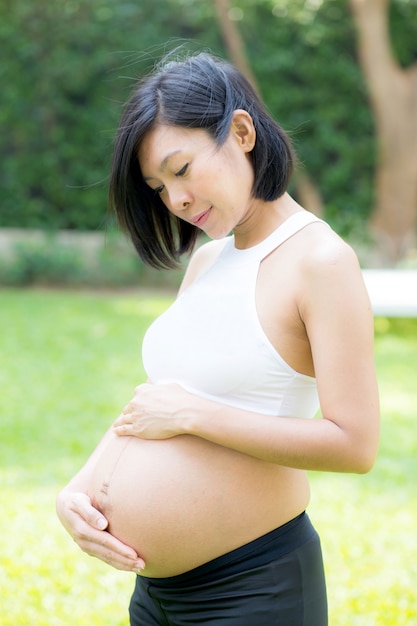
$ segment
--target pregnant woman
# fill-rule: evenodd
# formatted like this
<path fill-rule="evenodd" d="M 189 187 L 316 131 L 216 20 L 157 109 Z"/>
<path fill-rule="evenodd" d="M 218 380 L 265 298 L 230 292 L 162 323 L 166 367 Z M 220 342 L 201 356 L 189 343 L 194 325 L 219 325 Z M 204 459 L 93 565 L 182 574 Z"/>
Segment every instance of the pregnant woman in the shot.
<path fill-rule="evenodd" d="M 205 53 L 164 64 L 139 83 L 124 111 L 115 146 L 109 194 L 120 223 L 144 261 L 156 267 L 172 267 L 181 255 L 192 250 L 200 230 L 211 239 L 192 255 L 177 300 L 145 333 L 142 355 L 149 382 L 138 386 L 131 400 L 82 469 L 59 494 L 56 505 L 61 522 L 83 550 L 120 569 L 134 571 L 138 577 L 129 609 L 132 626 L 209 624 L 219 626 L 326 626 L 327 620 L 326 592 L 319 539 L 305 511 L 310 500 L 306 470 L 365 473 L 371 469 L 377 453 L 379 413 L 373 354 L 373 316 L 355 253 L 326 224 L 304 209 L 286 192 L 295 162 L 292 147 L 283 129 L 273 120 L 247 81 L 234 67 Z M 320 405 L 322 417 L 313 419 Z"/>

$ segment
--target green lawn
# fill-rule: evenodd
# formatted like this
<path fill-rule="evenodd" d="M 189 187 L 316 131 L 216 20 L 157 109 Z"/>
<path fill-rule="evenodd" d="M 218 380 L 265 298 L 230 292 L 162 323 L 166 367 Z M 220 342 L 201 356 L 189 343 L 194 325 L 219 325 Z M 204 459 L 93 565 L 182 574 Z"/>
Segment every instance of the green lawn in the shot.
<path fill-rule="evenodd" d="M 170 297 L 148 293 L 120 294 L 46 291 L 0 290 L 0 484 L 0 595 L 0 626 L 128 626 L 127 605 L 135 576 L 119 572 L 81 553 L 57 521 L 54 508 L 55 493 L 79 467 L 131 395 L 135 385 L 145 379 L 140 360 L 140 343 L 146 325 L 170 302 Z M 330 626 L 410 626 L 417 623 L 417 516 L 416 512 L 417 438 L 415 422 L 417 403 L 417 320 L 376 320 L 376 355 L 382 403 L 382 440 L 376 468 L 366 476 L 311 473 L 313 496 L 309 512 L 322 537 L 330 606 Z"/>

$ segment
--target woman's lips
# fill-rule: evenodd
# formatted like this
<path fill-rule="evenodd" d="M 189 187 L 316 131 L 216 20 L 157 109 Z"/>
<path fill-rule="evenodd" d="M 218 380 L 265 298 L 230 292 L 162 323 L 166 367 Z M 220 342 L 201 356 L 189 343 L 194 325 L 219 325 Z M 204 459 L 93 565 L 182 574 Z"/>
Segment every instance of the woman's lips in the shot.
<path fill-rule="evenodd" d="M 191 220 L 194 225 L 200 227 L 201 227 L 205 224 L 209 217 L 212 207 L 209 208 L 209 209 L 198 215 Z"/>

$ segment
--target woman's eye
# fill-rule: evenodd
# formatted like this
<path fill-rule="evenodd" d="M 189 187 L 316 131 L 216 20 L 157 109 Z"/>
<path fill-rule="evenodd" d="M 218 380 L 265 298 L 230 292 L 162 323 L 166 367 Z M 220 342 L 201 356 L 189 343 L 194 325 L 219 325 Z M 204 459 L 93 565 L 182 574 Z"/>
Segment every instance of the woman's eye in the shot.
<path fill-rule="evenodd" d="M 181 177 L 185 175 L 188 169 L 190 163 L 186 163 L 182 168 L 175 173 L 176 178 L 177 177 Z M 166 186 L 162 185 L 152 190 L 156 195 L 160 195 L 164 191 L 165 187 Z"/>
<path fill-rule="evenodd" d="M 176 172 L 175 176 L 178 177 L 184 176 L 189 166 L 189 164 L 187 163 L 177 172 Z"/>

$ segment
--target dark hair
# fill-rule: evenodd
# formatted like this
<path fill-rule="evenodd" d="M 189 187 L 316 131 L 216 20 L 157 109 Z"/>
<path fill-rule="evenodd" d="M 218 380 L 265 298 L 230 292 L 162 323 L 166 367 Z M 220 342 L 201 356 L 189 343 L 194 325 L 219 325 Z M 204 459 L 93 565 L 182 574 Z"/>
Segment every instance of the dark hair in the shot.
<path fill-rule="evenodd" d="M 237 109 L 243 109 L 251 115 L 256 132 L 256 144 L 251 154 L 254 170 L 254 180 L 253 197 L 271 202 L 285 193 L 292 173 L 295 158 L 289 138 L 283 130 L 272 118 L 248 81 L 234 66 L 207 53 L 200 53 L 178 61 L 169 60 L 159 65 L 153 73 L 141 79 L 123 112 L 115 143 L 110 177 L 109 200 L 122 229 L 129 234 L 137 252 L 145 263 L 158 268 L 175 267 L 181 255 L 192 250 L 199 232 L 196 227 L 171 215 L 161 200 L 148 186 L 143 179 L 138 160 L 138 149 L 145 135 L 158 123 L 190 128 L 205 129 L 213 138 L 219 147 L 227 140 L 233 113 Z"/>

